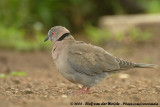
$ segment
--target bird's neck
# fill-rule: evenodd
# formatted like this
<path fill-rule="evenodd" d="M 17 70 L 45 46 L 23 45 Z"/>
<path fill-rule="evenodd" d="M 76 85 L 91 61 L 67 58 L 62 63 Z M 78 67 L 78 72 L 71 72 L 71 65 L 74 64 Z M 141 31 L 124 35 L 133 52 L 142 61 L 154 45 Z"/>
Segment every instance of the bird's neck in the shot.
<path fill-rule="evenodd" d="M 70 40 L 74 40 L 73 36 L 70 35 L 70 33 L 66 33 L 62 35 L 57 41 Z"/>
<path fill-rule="evenodd" d="M 73 36 L 69 34 L 65 34 L 63 35 L 59 38 L 59 39 L 52 43 L 54 44 L 54 45 L 66 43 L 68 44 L 69 43 L 75 41 L 75 40 Z"/>
<path fill-rule="evenodd" d="M 67 36 L 64 40 L 69 40 L 74 41 L 75 40 L 73 36 L 71 35 Z"/>

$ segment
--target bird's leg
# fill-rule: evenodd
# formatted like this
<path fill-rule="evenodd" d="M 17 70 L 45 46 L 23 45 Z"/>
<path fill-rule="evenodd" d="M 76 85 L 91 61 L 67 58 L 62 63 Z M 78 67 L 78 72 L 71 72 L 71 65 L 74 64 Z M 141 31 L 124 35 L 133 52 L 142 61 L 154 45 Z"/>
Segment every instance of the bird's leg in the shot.
<path fill-rule="evenodd" d="M 75 93 L 79 94 L 84 92 L 85 86 L 81 86 L 83 87 L 78 91 Z"/>
<path fill-rule="evenodd" d="M 84 91 L 85 87 L 83 86 L 80 90 L 75 93 L 80 94 L 82 94 L 93 93 L 89 90 L 91 89 L 87 87 L 86 91 L 85 89 Z"/>
<path fill-rule="evenodd" d="M 82 93 L 92 93 L 90 90 L 90 88 L 88 88 L 85 90 L 86 91 Z"/>
<path fill-rule="evenodd" d="M 83 87 L 78 91 L 71 94 L 83 94 L 92 93 L 90 90 L 90 88 L 88 88 L 85 90 L 86 87 L 85 86 L 81 86 Z"/>
<path fill-rule="evenodd" d="M 71 95 L 80 94 L 84 93 L 85 92 L 85 88 L 87 87 L 83 86 L 82 87 L 79 91 L 78 91 L 71 93 Z"/>

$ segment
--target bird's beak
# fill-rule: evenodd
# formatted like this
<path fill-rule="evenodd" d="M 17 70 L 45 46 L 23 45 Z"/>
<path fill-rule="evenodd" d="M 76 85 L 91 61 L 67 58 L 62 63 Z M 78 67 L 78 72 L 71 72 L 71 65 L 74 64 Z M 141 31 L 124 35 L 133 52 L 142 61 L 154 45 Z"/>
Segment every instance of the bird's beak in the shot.
<path fill-rule="evenodd" d="M 43 41 L 45 42 L 50 38 L 48 37 Z"/>

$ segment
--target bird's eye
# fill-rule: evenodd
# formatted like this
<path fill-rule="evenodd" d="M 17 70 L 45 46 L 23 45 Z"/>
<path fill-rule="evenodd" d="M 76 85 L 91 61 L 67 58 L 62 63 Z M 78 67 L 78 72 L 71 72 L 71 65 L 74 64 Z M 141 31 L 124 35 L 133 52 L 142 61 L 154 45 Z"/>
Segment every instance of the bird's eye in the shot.
<path fill-rule="evenodd" d="M 54 36 L 55 34 L 55 32 L 52 32 L 51 35 Z"/>

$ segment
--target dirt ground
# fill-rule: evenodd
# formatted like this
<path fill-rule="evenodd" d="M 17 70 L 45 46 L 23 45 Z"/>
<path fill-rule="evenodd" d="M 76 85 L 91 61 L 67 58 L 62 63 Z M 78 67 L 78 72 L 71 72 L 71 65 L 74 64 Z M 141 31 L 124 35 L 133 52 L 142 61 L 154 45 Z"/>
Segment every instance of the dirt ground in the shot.
<path fill-rule="evenodd" d="M 154 69 L 136 69 L 120 72 L 122 73 L 115 74 L 106 79 L 99 84 L 91 88 L 93 94 L 73 95 L 68 95 L 68 93 L 79 90 L 82 85 L 77 85 L 72 83 L 67 80 L 57 71 L 51 56 L 51 52 L 25 52 L 19 53 L 21 52 L 15 52 L 7 50 L 0 50 L 0 73 L 8 74 L 13 71 L 18 70 L 25 72 L 27 72 L 27 76 L 21 76 L 9 77 L 5 79 L 0 78 L 0 107 L 59 107 L 57 106 L 63 107 L 76 106 L 76 104 L 87 107 L 88 106 L 95 106 L 91 104 L 96 104 L 104 102 L 105 103 L 111 102 L 112 103 L 117 104 L 116 102 L 120 103 L 119 107 L 124 106 L 130 106 L 128 105 L 123 105 L 123 102 L 132 103 L 136 102 L 137 103 L 158 103 L 160 107 L 160 68 Z M 106 47 L 104 48 L 111 53 L 116 56 L 130 61 L 137 62 L 144 62 L 153 63 L 159 65 L 160 63 L 160 47 L 159 43 L 147 43 L 149 44 L 134 45 L 129 47 L 129 49 L 114 49 Z M 125 75 L 123 74 L 128 74 L 127 77 L 120 77 Z M 103 107 L 104 105 L 100 105 Z"/>

